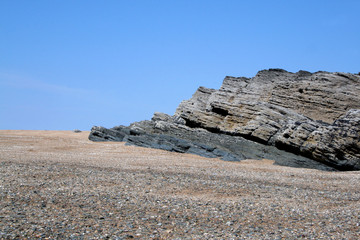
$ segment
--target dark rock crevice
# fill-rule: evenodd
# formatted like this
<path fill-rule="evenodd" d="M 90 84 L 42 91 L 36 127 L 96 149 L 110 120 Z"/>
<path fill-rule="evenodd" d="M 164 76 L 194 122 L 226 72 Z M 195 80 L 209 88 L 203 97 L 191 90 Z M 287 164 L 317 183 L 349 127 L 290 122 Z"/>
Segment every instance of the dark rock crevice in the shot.
<path fill-rule="evenodd" d="M 226 117 L 228 114 L 229 116 L 229 114 L 228 110 L 216 107 L 212 107 L 212 112 L 213 112 L 222 116 L 222 117 Z"/>

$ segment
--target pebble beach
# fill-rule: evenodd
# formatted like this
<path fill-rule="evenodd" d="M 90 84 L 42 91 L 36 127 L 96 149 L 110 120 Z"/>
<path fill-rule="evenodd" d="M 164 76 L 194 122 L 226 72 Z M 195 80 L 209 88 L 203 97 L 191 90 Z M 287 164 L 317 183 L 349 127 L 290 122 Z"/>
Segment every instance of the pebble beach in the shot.
<path fill-rule="evenodd" d="M 120 142 L 92 142 L 87 139 L 89 132 L 57 131 L 30 131 L 0 130 L 0 239 L 360 239 L 360 172 L 331 172 L 309 169 L 276 166 L 272 160 L 246 160 L 239 162 L 228 162 L 217 159 L 204 158 L 196 155 L 175 153 L 126 145 Z"/>

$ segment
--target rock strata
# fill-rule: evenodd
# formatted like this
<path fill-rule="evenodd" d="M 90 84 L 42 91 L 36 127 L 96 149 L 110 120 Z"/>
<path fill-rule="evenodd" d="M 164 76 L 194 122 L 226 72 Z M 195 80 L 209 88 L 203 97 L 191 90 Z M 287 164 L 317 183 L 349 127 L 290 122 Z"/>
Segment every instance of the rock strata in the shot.
<path fill-rule="evenodd" d="M 226 161 L 238 161 L 246 159 L 273 159 L 277 165 L 308 168 L 330 171 L 336 170 L 326 165 L 292 153 L 282 151 L 273 146 L 265 145 L 251 141 L 239 136 L 233 136 L 215 133 L 209 131 L 201 128 L 192 128 L 185 125 L 185 123 L 177 122 L 174 117 L 161 113 L 155 113 L 151 121 L 146 121 L 136 122 L 127 127 L 123 126 L 119 126 L 109 129 L 102 127 L 92 127 L 89 139 L 95 141 L 120 141 L 125 142 L 130 145 L 160 149 L 174 152 L 194 154 L 211 158 L 220 158 Z"/>
<path fill-rule="evenodd" d="M 276 164 L 288 166 L 346 170 L 360 170 L 360 76 L 355 74 L 319 72 L 313 73 L 302 71 L 293 73 L 280 69 L 261 70 L 254 78 L 234 77 L 226 77 L 219 90 L 200 87 L 189 100 L 184 101 L 179 105 L 173 117 L 159 113 L 155 114 L 151 121 L 145 121 L 134 123 L 127 127 L 120 126 L 109 129 L 94 126 L 88 138 L 94 141 L 123 141 L 140 146 L 158 148 L 173 151 L 196 154 L 208 157 L 218 157 L 231 161 L 249 158 L 257 159 L 266 158 L 275 160 Z"/>

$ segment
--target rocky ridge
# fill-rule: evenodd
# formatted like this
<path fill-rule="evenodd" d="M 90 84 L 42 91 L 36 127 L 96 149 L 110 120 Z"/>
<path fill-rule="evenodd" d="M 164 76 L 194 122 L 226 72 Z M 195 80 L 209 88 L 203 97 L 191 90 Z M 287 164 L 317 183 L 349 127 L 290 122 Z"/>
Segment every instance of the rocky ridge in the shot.
<path fill-rule="evenodd" d="M 320 72 L 312 73 L 304 71 L 293 73 L 280 69 L 261 70 L 254 78 L 234 77 L 226 77 L 219 90 L 200 87 L 189 100 L 184 101 L 179 105 L 173 117 L 159 113 L 155 113 L 151 121 L 143 121 L 132 124 L 128 127 L 120 126 L 109 129 L 101 127 L 93 127 L 88 139 L 95 141 L 125 141 L 130 144 L 147 147 L 158 148 L 171 151 L 192 153 L 208 157 L 219 157 L 225 160 L 238 161 L 246 158 L 259 159 L 266 158 L 275 160 L 277 164 L 286 166 L 316 168 L 326 170 L 334 169 L 343 170 L 360 170 L 360 76 L 355 74 Z"/>

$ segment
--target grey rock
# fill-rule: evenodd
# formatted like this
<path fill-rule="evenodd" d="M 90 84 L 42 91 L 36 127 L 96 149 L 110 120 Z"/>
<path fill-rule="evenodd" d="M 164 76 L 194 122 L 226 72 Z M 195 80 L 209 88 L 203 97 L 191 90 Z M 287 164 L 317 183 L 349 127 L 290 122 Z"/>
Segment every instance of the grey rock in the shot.
<path fill-rule="evenodd" d="M 93 127 L 89 136 L 89 139 L 93 141 L 123 141 L 130 145 L 160 149 L 174 152 L 195 154 L 206 157 L 213 158 L 224 158 L 224 160 L 233 161 L 239 161 L 240 159 L 244 159 L 242 155 L 235 155 L 231 153 L 203 143 L 199 141 L 192 141 L 185 137 L 179 138 L 175 133 L 174 135 L 168 134 L 169 135 L 162 134 L 163 128 L 156 128 L 155 125 L 163 125 L 169 127 L 166 123 L 157 122 L 143 121 L 132 125 L 131 127 L 127 127 L 119 126 L 111 129 L 107 129 L 102 127 Z"/>
<path fill-rule="evenodd" d="M 106 129 L 108 128 L 93 126 L 95 127 L 92 127 L 89 137 L 89 140 L 96 141 L 118 141 L 120 142 L 124 140 L 124 137 L 128 135 L 130 133 L 125 130 L 121 126 L 112 128 L 113 129 Z"/>

